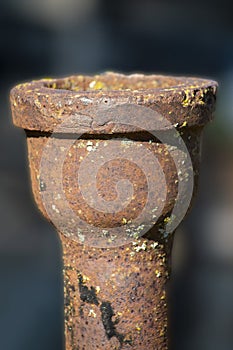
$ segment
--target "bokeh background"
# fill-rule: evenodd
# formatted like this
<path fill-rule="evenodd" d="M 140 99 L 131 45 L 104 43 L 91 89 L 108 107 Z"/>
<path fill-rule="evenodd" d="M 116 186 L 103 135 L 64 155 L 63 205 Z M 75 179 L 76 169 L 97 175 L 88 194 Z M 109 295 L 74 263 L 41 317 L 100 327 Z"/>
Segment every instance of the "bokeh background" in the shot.
<path fill-rule="evenodd" d="M 218 80 L 220 85 L 215 121 L 206 128 L 203 149 L 203 159 L 198 199 L 193 210 L 177 233 L 173 252 L 173 274 L 171 283 L 172 313 L 172 350 L 233 350 L 233 119 L 233 3 L 229 0 L 196 0 L 192 1 L 154 0 L 0 0 L 0 110 L 1 114 L 0 135 L 0 220 L 1 224 L 0 249 L 0 350 L 62 350 L 62 308 L 61 255 L 59 243 L 54 230 L 39 214 L 34 204 L 31 193 L 26 155 L 25 138 L 22 130 L 14 128 L 11 121 L 8 96 L 10 88 L 17 83 L 35 78 L 68 75 L 74 73 L 95 73 L 107 70 L 204 76 Z"/>

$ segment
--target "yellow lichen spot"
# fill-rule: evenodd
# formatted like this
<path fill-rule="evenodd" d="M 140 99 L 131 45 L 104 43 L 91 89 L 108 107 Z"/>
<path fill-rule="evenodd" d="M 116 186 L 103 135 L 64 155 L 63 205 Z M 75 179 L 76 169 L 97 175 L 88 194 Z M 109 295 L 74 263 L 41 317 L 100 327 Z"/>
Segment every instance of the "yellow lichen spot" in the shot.
<path fill-rule="evenodd" d="M 182 125 L 180 126 L 183 127 L 187 126 L 187 121 L 184 121 Z"/>
<path fill-rule="evenodd" d="M 141 327 L 137 324 L 136 323 L 135 329 L 140 332 L 141 331 Z"/>
<path fill-rule="evenodd" d="M 89 85 L 90 88 L 96 90 L 101 90 L 105 88 L 106 87 L 104 83 L 100 81 L 94 81 L 96 80 L 92 81 Z"/>
<path fill-rule="evenodd" d="M 166 224 L 170 222 L 171 220 L 171 218 L 170 217 L 166 217 L 164 220 L 165 225 Z"/>
<path fill-rule="evenodd" d="M 124 225 L 127 224 L 127 220 L 124 216 L 122 219 L 122 222 Z"/>
<path fill-rule="evenodd" d="M 96 293 L 98 294 L 100 291 L 100 286 L 96 286 Z"/>
<path fill-rule="evenodd" d="M 160 299 L 163 300 L 165 300 L 166 296 L 166 295 L 165 291 L 164 291 Z"/>
<path fill-rule="evenodd" d="M 83 281 L 84 283 L 91 280 L 90 279 L 88 276 L 84 275 L 83 276 Z"/>
<path fill-rule="evenodd" d="M 140 247 L 140 245 L 135 245 L 135 243 L 137 244 L 137 243 L 137 242 L 134 242 L 133 241 L 134 248 L 133 248 L 136 252 L 143 251 L 141 250 L 146 251 L 147 249 L 147 241 L 144 241 L 141 245 Z M 140 243 L 142 242 L 140 240 L 138 243 Z"/>
<path fill-rule="evenodd" d="M 153 243 L 152 242 L 150 246 L 152 246 L 150 247 L 154 249 L 160 244 L 158 242 L 154 242 Z"/>
<path fill-rule="evenodd" d="M 194 91 L 192 90 L 186 90 L 184 91 L 185 93 L 185 98 L 182 103 L 183 106 L 186 107 L 190 106 L 195 102 L 193 101 L 195 94 L 194 96 Z"/>
<path fill-rule="evenodd" d="M 190 100 L 186 99 L 182 102 L 182 104 L 184 107 L 188 107 L 189 105 L 189 101 Z"/>
<path fill-rule="evenodd" d="M 88 316 L 91 317 L 97 318 L 95 317 L 97 316 L 93 309 L 90 309 L 89 312 Z"/>
<path fill-rule="evenodd" d="M 36 99 L 34 102 L 36 106 L 36 107 L 40 108 L 41 106 L 41 102 L 40 104 L 39 100 Z"/>
<path fill-rule="evenodd" d="M 160 333 L 159 334 L 161 337 L 165 335 L 165 330 L 164 329 L 160 330 Z"/>

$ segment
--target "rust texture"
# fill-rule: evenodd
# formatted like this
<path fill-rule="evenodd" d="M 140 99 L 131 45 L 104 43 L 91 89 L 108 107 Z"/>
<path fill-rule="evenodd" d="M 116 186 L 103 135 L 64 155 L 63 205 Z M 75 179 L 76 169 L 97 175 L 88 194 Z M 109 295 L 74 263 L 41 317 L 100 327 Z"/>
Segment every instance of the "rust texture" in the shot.
<path fill-rule="evenodd" d="M 163 244 L 143 238 L 128 245 L 113 249 L 107 249 L 89 248 L 72 241 L 61 235 L 64 252 L 65 310 L 66 350 L 83 349 L 140 349 L 153 349 L 164 350 L 168 348 L 167 325 L 167 308 L 166 285 L 169 274 L 169 260 L 167 255 L 166 248 Z"/>
<path fill-rule="evenodd" d="M 53 222 L 43 202 L 43 195 L 49 186 L 55 193 L 58 179 L 58 171 L 55 167 L 49 174 L 52 183 L 45 182 L 40 173 L 40 165 L 44 150 L 48 145 L 53 133 L 61 124 L 59 131 L 55 136 L 62 152 L 66 140 L 74 140 L 64 161 L 62 172 L 62 184 L 65 197 L 61 197 L 59 192 L 51 199 L 50 206 L 53 210 L 59 227 L 66 227 L 59 234 L 63 248 L 64 270 L 64 305 L 66 350 L 117 349 L 151 349 L 168 350 L 167 285 L 170 273 L 170 259 L 173 235 L 167 236 L 164 228 L 174 207 L 178 191 L 178 183 L 177 170 L 169 151 L 174 145 L 165 145 L 149 133 L 150 129 L 145 116 L 143 121 L 146 132 L 137 127 L 127 124 L 118 123 L 116 114 L 95 113 L 100 106 L 113 107 L 117 104 L 127 104 L 147 107 L 164 115 L 179 132 L 186 145 L 193 165 L 194 185 L 193 196 L 196 192 L 200 160 L 200 143 L 203 126 L 212 119 L 214 108 L 217 82 L 194 78 L 182 78 L 135 74 L 130 76 L 109 73 L 97 76 L 74 76 L 62 79 L 46 79 L 16 86 L 11 92 L 11 104 L 14 124 L 26 129 L 29 161 L 33 193 L 38 207 L 46 218 Z M 95 245 L 108 239 L 112 242 L 118 239 L 108 235 L 106 228 L 122 226 L 137 216 L 145 205 L 147 198 L 147 181 L 140 167 L 140 160 L 135 164 L 119 159 L 113 159 L 110 166 L 106 163 L 98 173 L 96 183 L 99 193 L 109 201 L 114 200 L 116 193 L 114 189 L 119 178 L 123 177 L 130 180 L 134 187 L 134 197 L 124 209 L 115 213 L 100 213 L 86 203 L 79 188 L 76 177 L 82 162 L 89 153 L 103 146 L 110 149 L 116 143 L 126 156 L 129 146 L 136 150 L 143 146 L 155 155 L 165 175 L 167 192 L 162 212 L 154 221 L 154 227 L 141 237 L 136 237 L 119 246 L 100 248 Z M 65 210 L 65 202 L 68 202 L 74 213 L 85 221 L 97 227 L 103 228 L 103 236 L 88 231 L 85 227 L 76 234 L 71 233 L 70 219 Z M 158 182 L 147 213 L 145 213 L 144 222 L 151 224 L 151 212 L 155 210 L 154 203 L 161 204 L 162 183 Z M 147 165 L 148 176 L 152 176 L 153 168 L 149 161 Z M 77 133 L 84 134 L 77 140 Z M 96 185 L 90 181 L 89 187 Z M 63 122 L 69 119 L 69 125 Z M 174 154 L 180 150 L 173 149 Z M 183 199 L 187 195 L 184 190 Z"/>

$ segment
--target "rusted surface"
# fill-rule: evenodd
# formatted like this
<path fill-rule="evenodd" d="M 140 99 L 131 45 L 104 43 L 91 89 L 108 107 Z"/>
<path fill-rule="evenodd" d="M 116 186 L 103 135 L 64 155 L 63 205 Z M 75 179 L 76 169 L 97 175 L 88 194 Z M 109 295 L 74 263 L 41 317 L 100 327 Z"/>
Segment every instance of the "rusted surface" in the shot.
<path fill-rule="evenodd" d="M 203 125 L 212 119 L 216 90 L 216 82 L 201 79 L 135 75 L 129 76 L 108 73 L 104 75 L 91 77 L 85 76 L 72 77 L 59 80 L 43 80 L 16 86 L 11 93 L 11 101 L 14 123 L 26 130 L 33 193 L 38 206 L 44 216 L 58 227 L 65 228 L 59 233 L 63 247 L 66 350 L 113 349 L 151 349 L 164 350 L 168 349 L 168 331 L 166 290 L 170 269 L 170 257 L 173 234 L 167 236 L 165 227 L 176 201 L 178 190 L 177 168 L 174 163 L 174 156 L 177 152 L 183 167 L 183 182 L 188 184 L 189 168 L 178 147 L 168 140 L 166 144 L 149 133 L 150 127 L 147 123 L 147 116 L 142 113 L 142 122 L 147 132 L 134 125 L 119 123 L 116 106 L 134 105 L 148 107 L 166 117 L 178 131 L 185 143 L 192 162 L 194 181 L 194 195 L 196 191 L 200 159 L 200 141 Z M 86 187 L 96 186 L 100 195 L 112 202 L 116 196 L 115 185 L 120 178 L 128 179 L 134 186 L 134 196 L 130 202 L 123 210 L 113 213 L 98 212 L 85 202 L 77 182 L 77 174 L 84 159 L 91 153 L 97 152 L 98 148 L 112 149 L 115 144 L 121 152 L 121 159 L 113 159 L 100 168 L 95 183 L 87 182 Z M 143 218 L 144 225 L 155 226 L 140 238 L 140 227 L 131 227 L 129 237 L 110 235 L 107 228 L 122 227 L 135 218 L 146 205 L 148 192 L 147 181 L 152 177 L 156 184 L 156 190 L 152 193 L 151 200 Z M 41 162 L 46 150 L 49 155 L 51 138 L 55 138 L 58 148 L 51 161 L 59 163 L 59 157 L 66 149 L 67 140 L 71 140 L 71 145 L 66 155 L 62 169 L 62 189 L 64 196 L 57 190 L 59 180 L 59 165 L 47 170 L 49 176 L 41 177 Z M 124 159 L 129 151 L 129 146 L 136 155 L 138 150 L 143 147 L 155 156 L 165 176 L 166 188 L 166 197 L 162 196 L 164 184 L 149 162 L 147 164 L 147 178 L 142 171 L 143 158 L 135 164 Z M 77 228 L 65 209 L 67 202 L 76 216 L 102 230 L 98 235 L 85 227 Z M 45 206 L 44 195 L 49 189 L 54 194 Z M 188 185 L 183 187 L 182 198 L 184 202 L 188 191 Z M 101 248 L 96 247 L 103 245 L 109 241 L 109 247 Z M 156 216 L 156 208 L 161 205 L 162 209 Z M 138 238 L 131 235 L 132 231 L 138 232 Z M 169 131 L 165 128 L 160 130 L 164 135 Z M 110 246 L 116 239 L 116 247 Z M 85 133 L 77 140 L 78 134 Z"/>
<path fill-rule="evenodd" d="M 66 350 L 113 349 L 154 349 L 163 350 L 168 349 L 167 324 L 167 303 L 166 290 L 169 273 L 169 261 L 164 244 L 142 238 L 128 245 L 112 249 L 88 248 L 70 240 L 61 235 L 64 252 L 65 307 Z"/>
<path fill-rule="evenodd" d="M 76 76 L 63 79 L 46 79 L 34 82 L 19 85 L 11 91 L 11 104 L 14 123 L 18 126 L 28 130 L 33 130 L 47 132 L 53 132 L 55 127 L 61 123 L 68 115 L 77 115 L 73 123 L 78 129 L 80 133 L 102 133 L 123 132 L 132 131 L 132 126 L 123 125 L 119 125 L 113 120 L 109 119 L 105 121 L 93 115 L 86 115 L 85 112 L 91 108 L 95 109 L 100 104 L 106 105 L 116 103 L 133 103 L 151 108 L 157 110 L 162 114 L 167 116 L 171 123 L 177 126 L 194 126 L 203 125 L 211 119 L 215 100 L 216 88 L 216 83 L 209 80 L 194 78 L 184 78 L 168 77 L 153 75 L 148 76 L 140 75 L 127 76 L 111 73 L 107 73 L 99 76 Z M 77 117 L 80 112 L 83 117 Z"/>
<path fill-rule="evenodd" d="M 137 216 L 144 206 L 147 199 L 147 179 L 140 169 L 140 160 L 136 165 L 121 159 L 117 159 L 107 163 L 98 171 L 97 185 L 100 194 L 105 194 L 108 200 L 113 200 L 115 196 L 115 185 L 120 176 L 129 179 L 135 186 L 134 198 L 124 210 L 113 214 L 99 212 L 90 207 L 85 201 L 78 185 L 77 176 L 81 162 L 89 152 L 87 150 L 90 145 L 90 140 L 84 139 L 75 140 L 70 149 L 63 166 L 63 190 L 65 194 L 65 198 L 60 198 L 60 193 L 58 192 L 53 200 L 51 199 L 50 206 L 54 208 L 54 214 L 59 224 L 63 224 L 72 231 L 70 220 L 65 211 L 59 209 L 64 207 L 64 201 L 68 201 L 69 205 L 75 213 L 85 221 L 102 228 L 118 226 L 123 224 L 123 218 L 126 222 Z M 158 142 L 138 141 L 136 134 L 130 144 L 130 148 L 135 148 L 135 152 L 142 146 L 153 152 L 159 161 L 161 167 L 165 175 L 166 183 L 166 198 L 164 203 L 161 195 L 164 189 L 162 188 L 163 184 L 158 183 L 151 202 L 150 210 L 154 213 L 154 220 L 162 225 L 173 208 L 176 198 L 178 189 L 177 170 L 166 146 Z M 43 203 L 42 198 L 43 193 L 47 190 L 48 185 L 40 175 L 40 163 L 43 152 L 48 141 L 48 137 L 44 136 L 33 136 L 31 133 L 27 138 L 29 161 L 31 173 L 32 187 L 35 199 L 39 208 L 47 219 L 51 219 L 48 215 Z M 200 159 L 200 146 L 201 128 L 181 131 L 191 157 L 194 170 L 194 192 L 196 192 Z M 104 143 L 106 150 L 113 143 L 118 142 L 127 154 L 128 146 L 121 138 L 117 139 L 109 137 L 108 140 L 96 139 L 92 139 L 91 143 L 93 148 L 97 147 Z M 95 245 L 95 239 L 100 242 L 101 238 L 83 228 L 82 234 L 87 235 L 86 242 Z M 53 173 L 48 169 L 50 179 L 55 183 L 51 186 L 55 193 L 57 186 L 58 168 L 55 168 Z M 164 205 L 163 210 L 158 218 L 156 209 L 160 204 Z M 144 222 L 150 224 L 150 211 L 145 213 Z M 154 175 L 150 168 L 149 162 L 147 165 L 148 174 Z M 79 237 L 73 234 L 73 239 L 79 241 Z M 61 148 L 63 143 L 63 137 L 60 140 Z M 89 182 L 90 187 L 96 184 Z M 107 240 L 103 235 L 103 243 Z M 123 243 L 123 237 L 119 236 Z M 119 173 L 116 171 L 120 169 Z"/>

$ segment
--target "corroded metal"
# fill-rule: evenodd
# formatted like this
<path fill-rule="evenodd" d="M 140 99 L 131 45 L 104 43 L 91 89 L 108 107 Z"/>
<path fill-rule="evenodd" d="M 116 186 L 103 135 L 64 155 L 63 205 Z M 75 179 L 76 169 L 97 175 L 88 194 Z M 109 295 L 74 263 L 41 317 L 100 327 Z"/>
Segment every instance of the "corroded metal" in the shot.
<path fill-rule="evenodd" d="M 168 345 L 167 332 L 167 309 L 166 284 L 169 274 L 168 270 L 169 260 L 164 245 L 144 238 L 132 244 L 109 250 L 94 248 L 88 248 L 70 240 L 61 235 L 64 252 L 65 305 L 66 345 L 66 350 L 81 349 L 131 349 L 144 349 L 149 348 L 166 349 Z"/>
<path fill-rule="evenodd" d="M 166 225 L 176 201 L 178 185 L 177 169 L 168 149 L 174 145 L 165 145 L 156 138 L 149 135 L 150 130 L 147 124 L 146 116 L 142 117 L 146 132 L 137 127 L 127 124 L 118 123 L 116 114 L 95 113 L 102 105 L 110 107 L 121 104 L 143 106 L 157 112 L 166 117 L 174 128 L 178 130 L 184 141 L 192 161 L 194 180 L 194 194 L 196 190 L 200 159 L 200 139 L 203 127 L 212 117 L 215 102 L 216 82 L 201 79 L 135 75 L 128 76 L 112 73 L 97 76 L 77 76 L 61 79 L 42 80 L 16 86 L 11 92 L 11 104 L 14 124 L 26 130 L 33 193 L 38 206 L 44 216 L 53 222 L 45 205 L 43 194 L 48 190 L 48 185 L 41 176 L 40 169 L 44 151 L 52 137 L 56 137 L 62 153 L 66 139 L 74 140 L 64 161 L 62 173 L 62 182 L 65 199 L 58 193 L 50 200 L 49 205 L 57 216 L 58 227 L 67 226 L 64 230 L 58 229 L 63 249 L 64 269 L 64 293 L 66 350 L 91 349 L 152 349 L 163 350 L 168 349 L 167 287 L 170 271 L 170 259 L 173 234 L 166 235 Z M 80 231 L 78 235 L 69 234 L 69 222 L 65 209 L 66 200 L 74 212 L 90 224 L 103 228 L 104 238 L 108 238 L 106 227 L 114 227 L 125 225 L 140 213 L 147 200 L 147 181 L 140 168 L 140 159 L 137 165 L 117 159 L 113 161 L 113 168 L 103 167 L 98 176 L 98 191 L 110 201 L 114 200 L 116 194 L 113 189 L 118 178 L 122 176 L 134 183 L 134 198 L 125 209 L 113 214 L 97 212 L 85 202 L 76 180 L 76 175 L 80 168 L 82 161 L 88 153 L 103 146 L 110 149 L 117 141 L 123 155 L 127 155 L 129 144 L 135 151 L 142 146 L 154 154 L 164 172 L 167 190 L 163 208 L 153 227 L 141 237 L 137 236 L 121 245 L 101 247 L 94 243 L 103 237 L 95 237 L 95 233 Z M 154 181 L 158 181 L 157 188 L 153 195 L 153 202 L 161 204 L 163 185 L 155 175 Z M 51 181 L 55 187 L 58 176 L 56 168 L 48 169 Z M 148 161 L 148 174 L 152 177 L 153 169 Z M 86 244 L 87 234 L 93 245 Z M 180 150 L 173 148 L 173 155 Z M 78 140 L 77 133 L 83 134 Z M 63 122 L 69 119 L 69 125 Z M 111 243 L 115 238 L 109 237 Z M 91 182 L 87 186 L 94 186 Z"/>

